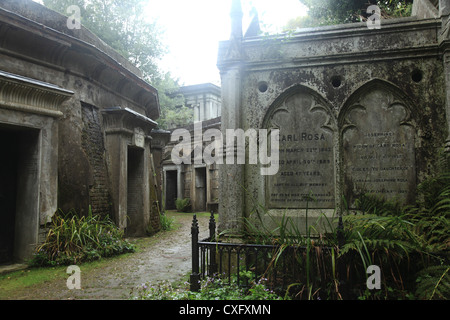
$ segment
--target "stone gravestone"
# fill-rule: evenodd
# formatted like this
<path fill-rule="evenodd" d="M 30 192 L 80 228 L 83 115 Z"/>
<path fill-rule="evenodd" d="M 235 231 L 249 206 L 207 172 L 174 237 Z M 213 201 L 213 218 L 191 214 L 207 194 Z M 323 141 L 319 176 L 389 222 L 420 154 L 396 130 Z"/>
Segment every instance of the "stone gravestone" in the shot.
<path fill-rule="evenodd" d="M 348 108 L 344 118 L 343 129 L 343 142 L 344 194 L 348 203 L 352 207 L 356 198 L 364 194 L 405 202 L 413 202 L 416 183 L 414 138 L 415 131 L 410 121 L 410 109 L 391 92 L 377 88 L 366 92 Z"/>
<path fill-rule="evenodd" d="M 315 208 L 334 208 L 335 202 L 334 136 L 333 129 L 329 123 L 329 114 L 326 108 L 310 93 L 300 92 L 284 99 L 271 113 L 267 123 L 269 128 L 275 128 L 280 130 L 279 141 L 279 170 L 277 174 L 266 176 L 266 196 L 268 208 L 281 209 L 285 208 L 294 209 Z"/>
<path fill-rule="evenodd" d="M 416 186 L 415 139 L 415 125 L 411 118 L 411 108 L 396 88 L 380 82 L 374 81 L 352 96 L 336 118 L 326 102 L 313 91 L 301 86 L 295 87 L 279 97 L 267 113 L 264 122 L 267 129 L 279 129 L 279 173 L 265 177 L 265 205 L 271 217 L 264 220 L 267 225 L 273 222 L 272 218 L 291 217 L 302 231 L 306 226 L 315 224 L 316 231 L 326 228 L 330 218 L 338 213 L 336 209 L 341 206 L 345 211 L 346 204 L 351 209 L 358 209 L 354 201 L 364 195 L 371 195 L 389 200 L 396 200 L 403 203 L 410 203 L 414 201 Z"/>

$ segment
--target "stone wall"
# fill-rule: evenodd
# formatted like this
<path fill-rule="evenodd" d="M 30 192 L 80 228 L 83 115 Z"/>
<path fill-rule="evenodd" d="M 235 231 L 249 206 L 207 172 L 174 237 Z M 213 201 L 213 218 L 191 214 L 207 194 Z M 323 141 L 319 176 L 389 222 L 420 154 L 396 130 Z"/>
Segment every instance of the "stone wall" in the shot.
<path fill-rule="evenodd" d="M 108 188 L 109 183 L 106 166 L 105 152 L 105 148 L 100 118 L 99 109 L 94 106 L 82 102 L 82 118 L 84 126 L 82 134 L 82 144 L 83 150 L 87 157 L 91 170 L 91 182 L 89 186 L 89 202 L 92 208 L 93 214 L 107 215 L 111 215 L 111 197 Z"/>

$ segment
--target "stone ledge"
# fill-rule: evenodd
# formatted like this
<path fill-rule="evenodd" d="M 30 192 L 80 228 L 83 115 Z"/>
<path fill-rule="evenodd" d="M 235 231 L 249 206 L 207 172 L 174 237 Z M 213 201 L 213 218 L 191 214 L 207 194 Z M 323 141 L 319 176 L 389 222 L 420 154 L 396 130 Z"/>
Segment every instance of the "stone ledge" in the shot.
<path fill-rule="evenodd" d="M 22 264 L 12 264 L 8 265 L 0 265 L 0 275 L 22 270 L 24 270 L 28 268 L 28 265 Z"/>

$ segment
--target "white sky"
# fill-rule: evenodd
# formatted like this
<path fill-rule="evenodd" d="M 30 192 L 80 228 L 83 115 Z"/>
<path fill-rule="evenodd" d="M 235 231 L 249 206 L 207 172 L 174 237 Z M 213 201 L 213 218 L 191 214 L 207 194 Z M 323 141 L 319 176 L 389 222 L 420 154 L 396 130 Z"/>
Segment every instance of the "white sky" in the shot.
<path fill-rule="evenodd" d="M 182 85 L 189 85 L 210 82 L 220 85 L 220 76 L 216 66 L 219 41 L 229 39 L 231 23 L 229 14 L 231 7 L 231 0 L 149 0 L 149 16 L 158 19 L 160 24 L 166 29 L 165 40 L 171 52 L 163 59 L 161 66 L 163 70 L 170 71 L 175 78 L 179 78 Z M 273 33 L 279 32 L 289 19 L 306 14 L 307 10 L 298 0 L 242 0 L 244 16 L 243 28 L 245 32 L 250 21 L 250 10 L 253 4 L 258 11 L 260 20 L 265 26 L 264 30 Z"/>
<path fill-rule="evenodd" d="M 229 14 L 232 0 L 148 0 L 147 16 L 152 20 L 157 19 L 159 24 L 165 31 L 163 41 L 168 47 L 169 52 L 161 62 L 161 70 L 170 71 L 172 76 L 179 79 L 181 85 L 189 85 L 209 82 L 220 85 L 220 77 L 216 66 L 219 41 L 229 39 L 231 23 Z M 244 14 L 243 29 L 244 34 L 250 21 L 250 11 L 252 6 L 256 7 L 264 30 L 273 33 L 280 32 L 282 27 L 291 19 L 306 14 L 308 10 L 297 0 L 241 0 Z M 33 0 L 41 4 L 41 0 Z"/>

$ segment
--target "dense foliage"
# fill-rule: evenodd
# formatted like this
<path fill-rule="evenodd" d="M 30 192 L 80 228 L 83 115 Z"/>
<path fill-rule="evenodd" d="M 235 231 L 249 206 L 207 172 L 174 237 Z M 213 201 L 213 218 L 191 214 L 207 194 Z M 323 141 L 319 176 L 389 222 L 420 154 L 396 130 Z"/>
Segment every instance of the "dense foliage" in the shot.
<path fill-rule="evenodd" d="M 379 264 L 384 275 L 384 282 L 385 296 L 389 298 L 412 297 L 419 299 L 450 299 L 450 277 L 449 272 L 450 262 L 450 171 L 436 175 L 418 186 L 418 199 L 415 206 L 402 206 L 394 202 L 386 202 L 373 197 L 365 197 L 360 200 L 360 208 L 368 214 L 360 216 L 347 216 L 346 221 L 346 243 L 342 250 L 341 255 L 353 251 L 358 252 L 364 264 Z"/>
<path fill-rule="evenodd" d="M 450 172 L 444 172 L 430 178 L 418 186 L 416 204 L 409 207 L 395 201 L 389 201 L 369 195 L 362 196 L 357 203 L 358 207 L 356 211 L 350 209 L 343 217 L 344 230 L 337 228 L 334 221 L 327 221 L 332 231 L 312 237 L 316 230 L 317 224 L 310 224 L 306 230 L 299 230 L 295 225 L 294 220 L 286 216 L 279 220 L 274 218 L 270 226 L 258 225 L 249 219 L 245 221 L 247 231 L 242 236 L 252 243 L 277 244 L 278 250 L 265 252 L 260 250 L 259 255 L 265 255 L 269 262 L 262 276 L 254 274 L 255 268 L 250 257 L 246 267 L 242 261 L 239 271 L 240 284 L 248 282 L 250 286 L 243 288 L 237 284 L 237 276 L 232 274 L 230 284 L 228 278 L 219 276 L 206 278 L 201 283 L 200 292 L 189 292 L 189 283 L 176 287 L 166 283 L 154 285 L 144 284 L 131 295 L 133 299 L 169 300 L 250 299 L 254 300 L 261 299 L 359 299 L 392 300 L 403 299 L 426 300 L 450 300 Z M 367 287 L 368 269 L 372 265 L 379 266 L 381 271 L 381 289 L 371 290 Z M 274 291 L 270 289 L 276 278 L 289 279 L 287 289 Z M 264 209 L 260 206 L 255 204 L 255 212 Z M 270 218 L 267 212 L 261 213 Z M 246 276 L 249 281 L 242 281 Z"/>

